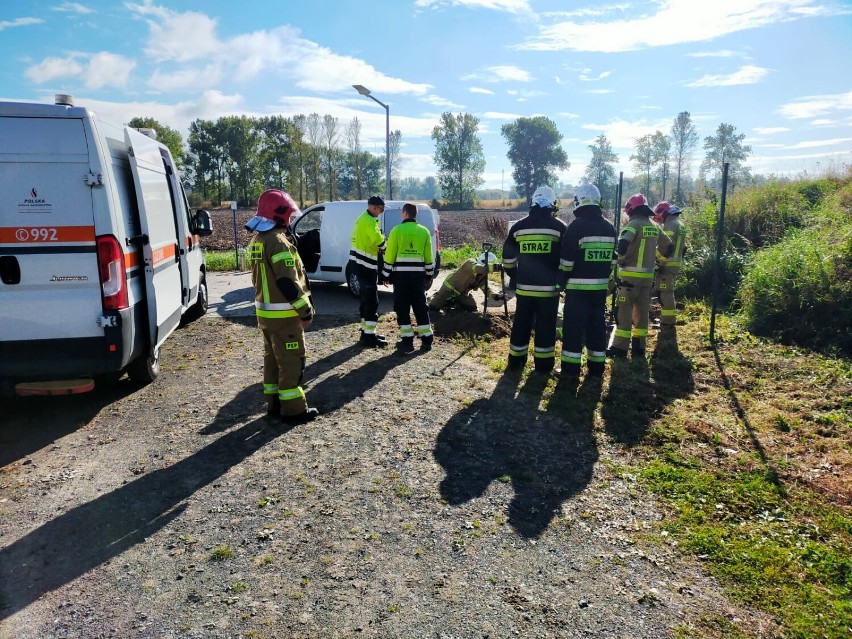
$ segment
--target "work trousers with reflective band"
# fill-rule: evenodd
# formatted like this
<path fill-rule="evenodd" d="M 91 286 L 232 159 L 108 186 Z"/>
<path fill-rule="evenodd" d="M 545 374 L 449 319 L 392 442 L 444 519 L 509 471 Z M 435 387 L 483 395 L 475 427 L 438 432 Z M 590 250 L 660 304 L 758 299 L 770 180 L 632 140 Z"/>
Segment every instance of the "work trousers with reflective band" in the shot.
<path fill-rule="evenodd" d="M 301 386 L 305 365 L 305 355 L 304 332 L 300 318 L 274 320 L 264 319 L 260 326 L 264 341 L 264 358 L 263 383 L 265 396 L 276 395 L 280 398 L 281 415 L 288 416 L 303 414 L 308 408 L 304 392 Z"/>
<path fill-rule="evenodd" d="M 510 339 L 509 358 L 521 358 L 525 362 L 527 358 L 531 333 L 535 331 L 534 344 L 534 365 L 536 370 L 545 372 L 553 369 L 555 358 L 556 320 L 559 303 L 558 295 L 543 297 L 525 296 L 519 294 L 516 298 L 516 309 Z"/>
<path fill-rule="evenodd" d="M 359 283 L 360 291 L 360 304 L 359 309 L 361 320 L 361 328 L 365 334 L 375 334 L 378 317 L 378 308 L 379 304 L 377 288 L 377 272 L 369 271 L 362 269 L 356 275 Z"/>
<path fill-rule="evenodd" d="M 677 320 L 676 302 L 674 292 L 674 286 L 677 272 L 664 268 L 657 273 L 657 287 L 659 291 L 659 298 L 661 306 L 661 324 L 671 325 L 675 325 Z"/>
<path fill-rule="evenodd" d="M 651 289 L 651 280 L 647 279 L 638 283 L 630 281 L 631 286 L 620 285 L 617 291 L 617 323 L 611 342 L 611 347 L 627 351 L 633 338 L 637 339 L 640 347 L 644 349 L 648 332 L 650 295 Z"/>
<path fill-rule="evenodd" d="M 426 300 L 425 287 L 426 281 L 424 275 L 419 273 L 415 274 L 395 273 L 394 278 L 394 295 L 393 302 L 398 324 L 400 329 L 400 337 L 412 337 L 416 334 L 421 337 L 432 336 L 432 331 L 430 322 L 429 309 Z M 411 314 L 412 310 L 417 323 L 416 332 L 411 323 Z"/>
<path fill-rule="evenodd" d="M 581 365 L 582 349 L 585 343 L 588 370 L 595 373 L 603 373 L 606 359 L 606 312 L 607 290 L 566 290 L 563 314 L 561 363 L 563 372 L 569 374 L 579 374 Z"/>

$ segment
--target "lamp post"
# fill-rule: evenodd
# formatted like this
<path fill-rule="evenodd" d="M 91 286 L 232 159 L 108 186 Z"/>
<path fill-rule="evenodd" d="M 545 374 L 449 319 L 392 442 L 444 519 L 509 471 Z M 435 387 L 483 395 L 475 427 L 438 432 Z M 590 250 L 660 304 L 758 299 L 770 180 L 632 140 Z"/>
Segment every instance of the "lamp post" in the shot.
<path fill-rule="evenodd" d="M 352 85 L 359 94 L 368 97 L 376 102 L 384 108 L 386 112 L 386 197 L 389 200 L 391 196 L 391 180 L 390 157 L 390 140 L 389 117 L 389 106 L 379 100 L 371 94 L 371 91 L 362 85 Z"/>

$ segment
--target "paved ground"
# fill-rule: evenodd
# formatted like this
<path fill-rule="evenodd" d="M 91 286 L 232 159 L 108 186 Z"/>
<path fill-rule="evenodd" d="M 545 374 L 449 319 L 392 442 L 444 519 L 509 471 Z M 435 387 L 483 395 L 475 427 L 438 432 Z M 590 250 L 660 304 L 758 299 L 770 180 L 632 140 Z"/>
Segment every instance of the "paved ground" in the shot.
<path fill-rule="evenodd" d="M 209 299 L 209 312 L 224 317 L 254 316 L 253 295 L 250 272 L 211 272 L 207 275 Z M 311 288 L 318 316 L 350 316 L 357 319 L 359 311 L 359 301 L 352 296 L 345 285 L 325 282 L 311 281 Z M 380 313 L 390 312 L 392 308 L 392 287 L 379 286 Z M 430 290 L 430 295 L 436 291 L 450 271 L 442 270 L 436 278 Z M 482 294 L 480 290 L 472 293 L 480 305 L 482 301 Z M 501 302 L 489 301 L 489 307 L 503 306 Z"/>

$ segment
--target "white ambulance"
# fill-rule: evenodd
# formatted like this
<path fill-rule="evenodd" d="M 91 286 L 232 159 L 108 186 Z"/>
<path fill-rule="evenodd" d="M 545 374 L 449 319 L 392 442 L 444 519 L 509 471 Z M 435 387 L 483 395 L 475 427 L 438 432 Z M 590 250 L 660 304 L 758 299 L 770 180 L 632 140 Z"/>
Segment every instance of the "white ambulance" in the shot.
<path fill-rule="evenodd" d="M 323 281 L 347 283 L 353 296 L 358 297 L 359 293 L 358 281 L 353 272 L 349 260 L 353 228 L 356 220 L 367 208 L 367 200 L 322 202 L 306 209 L 291 223 L 291 227 L 298 240 L 298 250 L 306 269 L 309 279 Z M 413 202 L 417 207 L 416 220 L 430 231 L 435 259 L 436 273 L 440 266 L 440 254 L 439 213 L 424 203 Z M 385 211 L 378 217 L 383 234 L 387 237 L 393 227 L 402 222 L 402 208 L 406 201 L 392 200 L 385 202 Z"/>
<path fill-rule="evenodd" d="M 204 259 L 198 237 L 212 233 L 209 213 L 201 210 L 192 215 L 172 156 L 164 145 L 132 128 L 108 124 L 87 108 L 75 107 L 71 96 L 57 96 L 56 105 L 0 102 L 0 394 L 62 394 L 92 390 L 96 381 L 117 380 L 125 370 L 133 381 L 151 383 L 159 372 L 160 346 L 184 318 L 200 317 L 208 309 Z"/>

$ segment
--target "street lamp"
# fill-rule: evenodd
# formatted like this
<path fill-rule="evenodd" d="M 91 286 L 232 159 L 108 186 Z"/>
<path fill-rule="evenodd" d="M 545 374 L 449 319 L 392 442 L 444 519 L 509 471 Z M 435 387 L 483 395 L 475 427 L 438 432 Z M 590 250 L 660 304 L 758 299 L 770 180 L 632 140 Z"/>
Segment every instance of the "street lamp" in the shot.
<path fill-rule="evenodd" d="M 352 85 L 357 91 L 361 95 L 368 97 L 376 102 L 384 108 L 386 112 L 386 197 L 389 201 L 391 197 L 391 181 L 390 158 L 390 140 L 389 117 L 389 106 L 379 100 L 371 94 L 371 91 L 362 85 Z"/>

